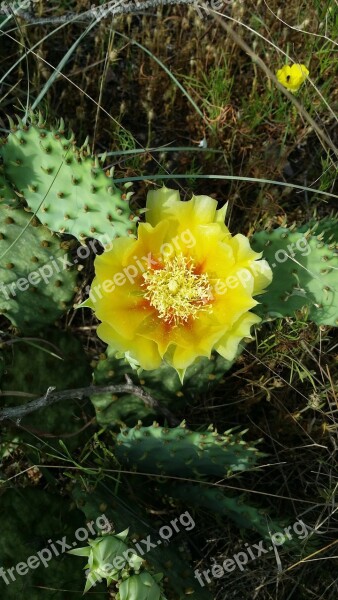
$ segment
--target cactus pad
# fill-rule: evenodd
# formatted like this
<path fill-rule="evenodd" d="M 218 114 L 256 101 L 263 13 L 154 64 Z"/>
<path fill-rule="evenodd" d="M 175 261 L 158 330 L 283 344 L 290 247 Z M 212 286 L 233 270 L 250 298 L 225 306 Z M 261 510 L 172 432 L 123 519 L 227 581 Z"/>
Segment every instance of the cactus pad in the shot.
<path fill-rule="evenodd" d="M 270 535 L 269 531 L 280 531 L 282 526 L 281 522 L 273 523 L 266 518 L 267 510 L 258 509 L 245 503 L 242 497 L 227 497 L 222 490 L 217 488 L 187 483 L 183 483 L 178 485 L 175 484 L 170 487 L 169 496 L 195 507 L 196 508 L 207 509 L 211 514 L 220 516 L 219 518 L 225 517 L 229 518 L 241 528 L 254 530 L 260 533 L 264 539 L 269 539 Z"/>
<path fill-rule="evenodd" d="M 306 226 L 299 230 L 291 230 L 284 228 L 279 228 L 271 232 L 262 231 L 254 234 L 251 241 L 253 249 L 258 252 L 262 251 L 273 270 L 273 279 L 266 294 L 261 299 L 262 304 L 255 307 L 254 311 L 272 317 L 294 316 L 296 311 L 307 307 L 309 318 L 316 323 L 334 326 L 338 326 L 338 237 L 334 237 L 338 229 L 336 221 L 325 220 L 321 227 L 321 221 L 315 228 Z"/>
<path fill-rule="evenodd" d="M 16 203 L 17 199 L 17 198 L 13 190 L 3 174 L 3 170 L 4 169 L 0 170 L 0 206 L 8 206 L 6 207 L 12 206 Z"/>
<path fill-rule="evenodd" d="M 41 222 L 53 231 L 72 234 L 81 242 L 87 237 L 95 238 L 107 245 L 115 237 L 133 235 L 137 218 L 130 211 L 128 201 L 130 194 L 123 194 L 114 186 L 112 178 L 102 170 L 98 158 L 91 155 L 87 143 L 80 148 L 76 147 L 73 135 L 65 137 L 62 121 L 55 130 L 48 130 L 42 120 L 31 116 L 31 123 L 25 126 L 19 118 L 18 126 L 11 121 L 11 133 L 2 143 L 0 151 L 3 159 L 6 176 L 9 180 L 25 198 L 28 209 L 35 213 Z"/>
<path fill-rule="evenodd" d="M 0 203 L 0 313 L 4 314 L 15 326 L 25 332 L 37 330 L 48 324 L 53 323 L 66 309 L 69 302 L 73 298 L 76 279 L 76 270 L 69 270 L 67 254 L 63 248 L 59 238 L 51 235 L 48 229 L 38 224 L 36 219 L 30 220 L 30 216 L 21 209 L 12 209 Z"/>
<path fill-rule="evenodd" d="M 155 423 L 149 427 L 138 425 L 131 429 L 125 428 L 118 434 L 114 453 L 117 459 L 131 467 L 144 472 L 157 473 L 164 475 L 174 475 L 202 477 L 206 475 L 224 476 L 236 471 L 242 471 L 253 467 L 261 455 L 255 447 L 245 442 L 242 438 L 244 432 L 235 434 L 229 431 L 222 435 L 219 434 L 210 427 L 207 431 L 199 432 L 190 431 L 183 425 L 173 428 L 164 428 Z"/>

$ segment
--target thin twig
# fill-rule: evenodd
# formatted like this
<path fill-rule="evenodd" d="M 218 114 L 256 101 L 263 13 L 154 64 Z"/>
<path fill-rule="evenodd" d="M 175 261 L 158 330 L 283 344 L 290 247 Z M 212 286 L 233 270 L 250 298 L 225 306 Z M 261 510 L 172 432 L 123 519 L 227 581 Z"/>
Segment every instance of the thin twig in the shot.
<path fill-rule="evenodd" d="M 155 409 L 165 417 L 171 425 L 175 425 L 179 424 L 179 420 L 167 409 L 161 406 L 159 402 L 143 389 L 133 384 L 132 380 L 126 375 L 127 384 L 121 384 L 96 387 L 92 386 L 88 387 L 61 391 L 54 391 L 55 387 L 49 387 L 46 392 L 45 395 L 26 404 L 13 407 L 3 408 L 0 412 L 0 422 L 7 420 L 11 420 L 19 424 L 23 417 L 42 408 L 49 406 L 63 400 L 70 400 L 77 399 L 82 400 L 91 396 L 106 393 L 127 393 L 132 394 L 141 399 L 147 407 Z"/>
<path fill-rule="evenodd" d="M 99 5 L 78 14 L 69 12 L 63 15 L 52 17 L 44 17 L 36 18 L 31 12 L 19 7 L 14 10 L 9 4 L 7 8 L 2 7 L 0 12 L 7 15 L 14 14 L 30 24 L 41 25 L 67 23 L 71 21 L 84 22 L 96 19 L 98 21 L 108 18 L 112 18 L 124 14 L 138 14 L 148 9 L 173 5 L 177 5 L 181 4 L 188 5 L 194 5 L 200 17 L 202 15 L 201 10 L 198 4 L 198 0 L 145 0 L 141 1 L 137 0 L 113 0 L 103 5 Z M 217 4 L 221 7 L 223 1 L 216 2 L 213 0 L 213 5 Z"/>

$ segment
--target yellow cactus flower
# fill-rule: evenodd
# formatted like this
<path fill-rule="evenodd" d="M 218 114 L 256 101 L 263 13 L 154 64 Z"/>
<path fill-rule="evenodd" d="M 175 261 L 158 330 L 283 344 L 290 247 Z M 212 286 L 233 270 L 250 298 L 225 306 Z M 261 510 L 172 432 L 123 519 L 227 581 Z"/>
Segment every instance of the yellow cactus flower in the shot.
<path fill-rule="evenodd" d="M 124 353 L 131 362 L 147 370 L 159 368 L 163 360 L 175 368 L 182 382 L 186 368 L 201 356 L 210 357 L 213 349 L 230 361 L 235 357 L 239 342 L 250 334 L 250 327 L 261 319 L 250 311 L 258 302 L 252 297 L 261 293 L 272 280 L 269 264 L 251 249 L 248 239 L 240 234 L 232 236 L 224 222 L 226 206 L 217 211 L 217 201 L 205 195 L 195 196 L 189 201 L 181 201 L 178 191 L 164 188 L 149 192 L 147 198 L 146 222 L 139 224 L 137 240 L 127 237 L 115 239 L 95 261 L 95 275 L 88 300 L 82 305 L 91 307 L 101 322 L 97 330 L 97 335 L 114 350 Z"/>
<path fill-rule="evenodd" d="M 277 70 L 276 75 L 277 79 L 285 88 L 292 92 L 296 92 L 304 82 L 309 75 L 309 71 L 305 65 L 301 64 L 293 64 L 292 66 L 284 65 L 281 69 Z"/>

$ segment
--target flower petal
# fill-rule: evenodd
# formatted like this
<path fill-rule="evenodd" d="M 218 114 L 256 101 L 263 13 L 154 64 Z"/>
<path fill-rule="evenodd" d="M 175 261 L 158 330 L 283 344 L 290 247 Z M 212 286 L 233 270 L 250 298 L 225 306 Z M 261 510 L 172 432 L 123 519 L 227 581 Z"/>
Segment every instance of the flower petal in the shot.
<path fill-rule="evenodd" d="M 155 343 L 140 336 L 135 336 L 131 344 L 130 340 L 118 334 L 111 324 L 105 323 L 101 323 L 97 329 L 97 335 L 112 348 L 118 351 L 125 352 L 129 352 L 130 356 L 138 362 L 143 369 L 150 370 L 158 368 L 161 364 L 162 358 L 158 352 L 157 346 Z"/>
<path fill-rule="evenodd" d="M 224 219 L 226 206 L 221 209 L 217 210 L 217 201 L 210 197 L 205 195 L 193 196 L 191 200 L 182 202 L 179 196 L 179 192 L 164 187 L 161 189 L 148 192 L 147 199 L 147 203 L 146 222 L 154 226 L 162 220 L 173 219 L 179 222 L 179 233 L 185 230 L 193 230 L 197 225 L 218 222 L 224 234 L 230 234 L 224 223 Z"/>
<path fill-rule="evenodd" d="M 252 313 L 248 313 L 243 315 L 215 346 L 215 350 L 226 359 L 232 361 L 235 357 L 238 350 L 238 345 L 243 338 L 250 336 L 250 330 L 252 325 L 261 321 L 261 319 L 256 315 Z"/>

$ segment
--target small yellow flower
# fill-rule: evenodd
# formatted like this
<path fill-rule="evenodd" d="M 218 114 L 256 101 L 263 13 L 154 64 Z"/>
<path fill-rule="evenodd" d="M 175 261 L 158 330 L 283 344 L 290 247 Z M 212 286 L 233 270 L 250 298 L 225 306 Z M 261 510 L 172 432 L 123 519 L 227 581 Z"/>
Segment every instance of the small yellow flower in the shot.
<path fill-rule="evenodd" d="M 292 92 L 296 92 L 309 75 L 309 71 L 305 65 L 301 64 L 293 64 L 292 66 L 284 65 L 281 69 L 277 70 L 276 75 L 278 80 L 284 87 Z"/>
<path fill-rule="evenodd" d="M 92 308 L 101 322 L 96 333 L 114 350 L 125 353 L 129 360 L 147 370 L 158 368 L 164 360 L 176 369 L 182 381 L 186 369 L 200 356 L 210 357 L 213 349 L 230 361 L 234 358 L 241 340 L 250 335 L 251 326 L 261 319 L 250 311 L 258 302 L 252 297 L 263 292 L 272 279 L 271 269 L 265 260 L 260 260 L 261 254 L 253 251 L 247 238 L 240 234 L 232 236 L 224 222 L 226 207 L 217 210 L 217 201 L 207 196 L 194 196 L 190 201 L 181 201 L 178 191 L 164 188 L 149 192 L 147 199 L 146 222 L 139 225 L 137 240 L 125 237 L 114 240 L 104 253 L 95 259 L 95 277 L 91 287 L 89 299 L 83 304 Z"/>

